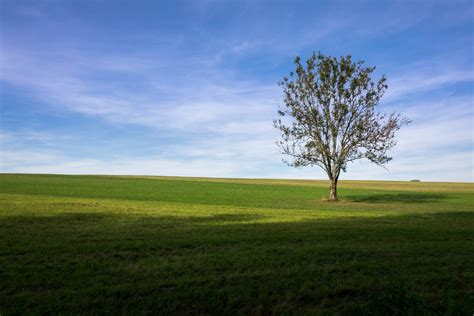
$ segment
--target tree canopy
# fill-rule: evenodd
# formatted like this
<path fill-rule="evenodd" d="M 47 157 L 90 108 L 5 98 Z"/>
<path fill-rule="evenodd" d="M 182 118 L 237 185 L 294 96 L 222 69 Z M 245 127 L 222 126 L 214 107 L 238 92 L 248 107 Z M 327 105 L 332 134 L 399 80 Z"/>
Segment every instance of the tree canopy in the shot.
<path fill-rule="evenodd" d="M 300 57 L 296 57 L 295 62 L 296 70 L 279 82 L 284 94 L 284 108 L 277 111 L 280 117 L 274 121 L 274 126 L 281 131 L 281 139 L 278 144 L 283 154 L 289 157 L 285 162 L 294 167 L 319 166 L 326 172 L 331 183 L 330 190 L 330 200 L 337 200 L 337 184 L 341 171 L 346 171 L 348 163 L 360 159 L 367 159 L 381 167 L 390 161 L 389 150 L 396 145 L 395 132 L 410 121 L 399 113 L 384 114 L 376 110 L 387 88 L 386 77 L 382 76 L 375 82 L 371 77 L 376 67 L 365 67 L 363 61 L 353 62 L 350 55 L 337 58 L 314 53 L 303 65 Z"/>

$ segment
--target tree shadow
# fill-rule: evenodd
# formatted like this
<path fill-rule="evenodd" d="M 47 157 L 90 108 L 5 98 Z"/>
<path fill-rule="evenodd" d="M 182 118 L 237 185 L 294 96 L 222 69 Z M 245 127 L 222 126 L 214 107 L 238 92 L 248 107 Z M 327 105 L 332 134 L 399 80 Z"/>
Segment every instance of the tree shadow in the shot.
<path fill-rule="evenodd" d="M 345 199 L 354 202 L 379 203 L 424 203 L 439 202 L 447 199 L 450 197 L 446 194 L 436 193 L 398 193 L 394 194 L 385 194 L 363 195 L 354 195 L 346 196 Z"/>

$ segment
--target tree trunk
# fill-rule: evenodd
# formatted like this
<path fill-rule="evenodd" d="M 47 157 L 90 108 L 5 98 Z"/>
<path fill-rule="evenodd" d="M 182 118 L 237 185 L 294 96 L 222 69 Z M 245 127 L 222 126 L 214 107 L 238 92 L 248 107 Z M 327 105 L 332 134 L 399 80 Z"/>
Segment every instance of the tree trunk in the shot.
<path fill-rule="evenodd" d="M 332 201 L 337 201 L 337 179 L 330 179 L 331 183 L 329 188 L 330 192 L 329 200 Z"/>

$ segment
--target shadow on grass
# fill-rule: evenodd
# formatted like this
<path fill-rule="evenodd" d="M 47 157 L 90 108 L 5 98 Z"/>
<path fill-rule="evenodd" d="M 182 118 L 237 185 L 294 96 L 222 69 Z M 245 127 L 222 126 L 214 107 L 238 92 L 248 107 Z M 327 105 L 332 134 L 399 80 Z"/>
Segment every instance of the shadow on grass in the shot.
<path fill-rule="evenodd" d="M 381 203 L 422 203 L 439 202 L 447 199 L 450 197 L 446 194 L 434 193 L 398 193 L 394 194 L 384 194 L 362 195 L 354 195 L 346 196 L 345 199 L 354 202 Z"/>
<path fill-rule="evenodd" d="M 50 216 L 17 216 L 0 218 L 0 274 L 2 281 L 0 292 L 0 314 L 45 314 L 49 313 L 72 314 L 257 314 L 288 313 L 371 314 L 395 314 L 401 310 L 403 314 L 443 314 L 470 311 L 474 303 L 466 300 L 470 281 L 463 277 L 463 270 L 472 264 L 466 255 L 471 231 L 466 230 L 466 224 L 474 220 L 471 212 L 427 214 L 428 219 L 406 216 L 389 216 L 377 218 L 338 218 L 272 223 L 258 222 L 264 215 L 243 213 L 188 217 L 163 217 L 134 214 L 117 214 L 76 212 Z"/>

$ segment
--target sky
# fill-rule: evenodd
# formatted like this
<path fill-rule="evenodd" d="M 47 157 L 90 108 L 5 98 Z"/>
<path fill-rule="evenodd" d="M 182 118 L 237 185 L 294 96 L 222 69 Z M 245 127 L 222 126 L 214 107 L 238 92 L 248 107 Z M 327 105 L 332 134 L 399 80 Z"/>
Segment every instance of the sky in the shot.
<path fill-rule="evenodd" d="M 379 106 L 381 112 L 399 111 L 413 121 L 397 133 L 398 145 L 390 152 L 393 159 L 384 169 L 363 160 L 350 164 L 340 179 L 451 181 L 474 182 L 473 157 L 474 5 L 472 1 L 193 1 L 38 1 L 0 0 L 0 172 L 84 174 L 168 175 L 185 176 L 325 179 L 325 173 L 316 167 L 297 169 L 284 164 L 276 143 L 280 133 L 271 125 L 284 101 L 277 83 L 294 69 L 294 57 L 299 56 L 306 60 L 314 50 L 333 56 L 352 55 L 354 60 L 364 60 L 367 66 L 377 66 L 373 79 L 386 75 L 389 87 Z"/>

